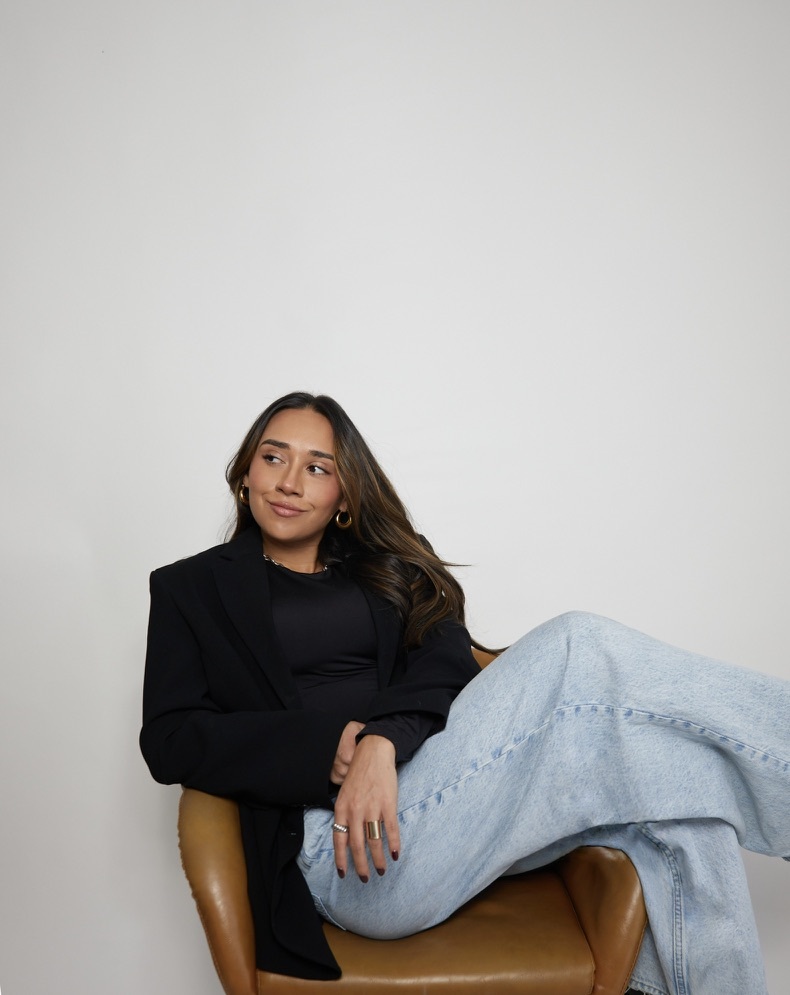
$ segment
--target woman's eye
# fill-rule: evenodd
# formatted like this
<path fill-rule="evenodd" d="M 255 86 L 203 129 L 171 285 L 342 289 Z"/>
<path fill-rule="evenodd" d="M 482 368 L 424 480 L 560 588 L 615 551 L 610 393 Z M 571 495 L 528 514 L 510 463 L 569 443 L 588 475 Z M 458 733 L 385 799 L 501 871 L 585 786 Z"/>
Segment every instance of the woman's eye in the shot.
<path fill-rule="evenodd" d="M 272 453 L 263 453 L 262 457 L 265 462 L 270 463 L 280 462 L 280 458 L 276 454 Z"/>
<path fill-rule="evenodd" d="M 323 475 L 329 473 L 326 469 L 320 466 L 316 465 L 310 465 L 308 468 L 310 472 L 314 475 Z"/>

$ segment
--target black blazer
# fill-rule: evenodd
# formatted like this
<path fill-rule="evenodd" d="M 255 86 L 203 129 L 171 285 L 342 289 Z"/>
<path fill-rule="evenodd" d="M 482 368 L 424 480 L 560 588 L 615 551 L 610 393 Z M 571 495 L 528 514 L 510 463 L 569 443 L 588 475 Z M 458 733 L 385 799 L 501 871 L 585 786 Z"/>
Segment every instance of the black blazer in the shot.
<path fill-rule="evenodd" d="M 294 860 L 303 842 L 303 807 L 310 804 L 331 807 L 329 774 L 342 730 L 351 717 L 365 722 L 392 713 L 422 711 L 434 716 L 437 730 L 442 728 L 455 695 L 480 671 L 472 656 L 469 633 L 459 623 L 447 622 L 433 628 L 419 648 L 406 652 L 396 614 L 385 602 L 366 590 L 378 638 L 379 690 L 366 715 L 345 716 L 303 709 L 295 680 L 282 658 L 273 625 L 268 582 L 259 529 L 253 525 L 236 539 L 153 572 L 140 746 L 153 777 L 162 784 L 178 783 L 239 801 L 259 967 L 273 972 L 309 978 L 336 978 L 341 973 L 326 942 L 306 884 Z"/>

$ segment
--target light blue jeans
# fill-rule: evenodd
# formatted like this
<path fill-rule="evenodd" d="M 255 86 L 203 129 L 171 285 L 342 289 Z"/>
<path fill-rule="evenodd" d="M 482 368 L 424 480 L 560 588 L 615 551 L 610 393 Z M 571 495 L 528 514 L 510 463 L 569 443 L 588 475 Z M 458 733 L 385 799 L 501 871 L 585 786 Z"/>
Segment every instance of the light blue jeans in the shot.
<path fill-rule="evenodd" d="M 608 619 L 572 612 L 550 621 L 523 637 L 471 682 L 454 703 L 445 730 L 429 739 L 399 772 L 400 860 L 364 885 L 353 872 L 340 881 L 334 867 L 331 811 L 309 808 L 305 814 L 305 840 L 299 863 L 319 909 L 330 921 L 361 934 L 392 939 L 436 925 L 497 877 L 543 865 L 581 844 L 594 843 L 624 849 L 639 870 L 650 923 L 630 984 L 653 995 L 759 995 L 766 992 L 763 966 L 739 847 L 790 859 L 790 682 L 720 663 L 664 644 Z"/>

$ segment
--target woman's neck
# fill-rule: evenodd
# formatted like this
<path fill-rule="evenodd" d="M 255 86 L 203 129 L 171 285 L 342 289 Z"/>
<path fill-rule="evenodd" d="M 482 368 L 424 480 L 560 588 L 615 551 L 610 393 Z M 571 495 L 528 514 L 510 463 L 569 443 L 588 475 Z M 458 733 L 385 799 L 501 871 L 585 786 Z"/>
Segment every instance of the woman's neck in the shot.
<path fill-rule="evenodd" d="M 264 541 L 263 546 L 263 554 L 266 559 L 278 566 L 284 567 L 297 573 L 310 574 L 321 572 L 324 568 L 318 556 L 317 548 L 294 549 L 282 548 Z"/>

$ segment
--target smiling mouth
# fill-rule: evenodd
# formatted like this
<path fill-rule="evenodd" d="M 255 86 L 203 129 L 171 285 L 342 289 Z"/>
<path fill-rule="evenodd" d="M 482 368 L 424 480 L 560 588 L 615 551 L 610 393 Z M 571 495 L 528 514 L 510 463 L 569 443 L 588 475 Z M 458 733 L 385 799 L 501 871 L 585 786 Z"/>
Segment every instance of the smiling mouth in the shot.
<path fill-rule="evenodd" d="M 291 505 L 270 503 L 270 507 L 274 513 L 281 517 L 293 517 L 301 514 L 302 510 Z"/>

